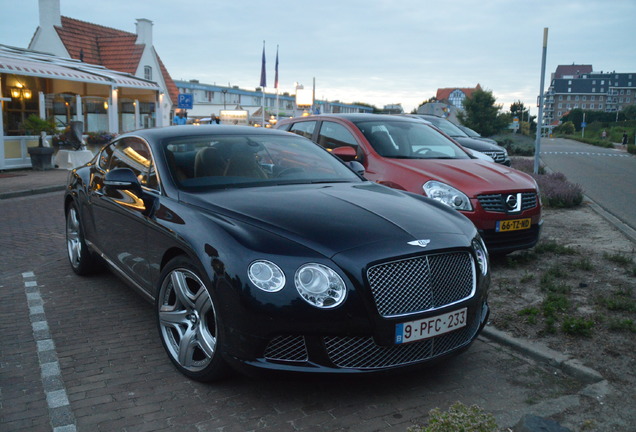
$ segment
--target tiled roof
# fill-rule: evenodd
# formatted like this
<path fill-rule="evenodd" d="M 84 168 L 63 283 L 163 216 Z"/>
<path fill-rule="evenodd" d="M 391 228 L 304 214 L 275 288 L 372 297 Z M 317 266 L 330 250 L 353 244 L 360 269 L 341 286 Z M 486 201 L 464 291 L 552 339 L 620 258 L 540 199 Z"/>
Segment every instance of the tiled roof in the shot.
<path fill-rule="evenodd" d="M 451 93 L 456 90 L 462 91 L 466 96 L 466 97 L 470 97 L 474 91 L 481 88 L 480 84 L 476 84 L 478 85 L 474 88 L 441 88 L 437 90 L 436 99 L 439 101 L 448 101 Z"/>
<path fill-rule="evenodd" d="M 583 74 L 592 73 L 593 69 L 592 65 L 579 65 L 573 64 L 571 65 L 559 65 L 556 70 L 554 74 L 555 79 L 561 78 L 564 76 L 577 76 Z"/>
<path fill-rule="evenodd" d="M 62 27 L 55 27 L 62 42 L 72 58 L 81 60 L 88 63 L 101 65 L 109 69 L 135 74 L 144 50 L 144 45 L 136 44 L 137 34 L 61 16 Z M 155 54 L 159 63 L 162 75 L 166 84 L 167 90 L 172 101 L 176 101 L 178 96 L 178 90 L 167 70 L 153 48 Z"/>

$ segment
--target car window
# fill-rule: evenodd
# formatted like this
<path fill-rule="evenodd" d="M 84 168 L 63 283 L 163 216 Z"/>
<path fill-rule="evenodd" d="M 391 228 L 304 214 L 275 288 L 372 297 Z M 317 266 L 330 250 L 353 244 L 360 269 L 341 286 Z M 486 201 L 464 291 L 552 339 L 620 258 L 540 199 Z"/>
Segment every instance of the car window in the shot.
<path fill-rule="evenodd" d="M 353 134 L 344 126 L 338 123 L 327 121 L 323 121 L 318 136 L 318 144 L 322 147 L 330 150 L 336 148 L 344 146 L 350 146 L 356 148 L 357 150 L 358 144 Z"/>
<path fill-rule="evenodd" d="M 119 168 L 127 168 L 132 170 L 139 180 L 141 185 L 153 189 L 158 189 L 158 183 L 156 173 L 152 161 L 150 150 L 148 146 L 143 140 L 133 137 L 129 137 L 117 141 L 110 146 L 111 150 L 110 159 L 108 163 L 108 170 Z M 102 157 L 107 157 L 105 152 Z"/>
<path fill-rule="evenodd" d="M 305 137 L 306 138 L 312 139 L 313 135 L 316 125 L 317 121 L 302 121 L 304 122 L 299 122 L 292 124 L 290 128 L 288 129 L 289 131 Z"/>
<path fill-rule="evenodd" d="M 451 122 L 445 119 L 440 118 L 438 119 L 429 119 L 433 124 L 441 130 L 448 135 L 452 137 L 467 137 L 467 134 L 465 133 L 455 125 Z"/>
<path fill-rule="evenodd" d="M 413 159 L 467 159 L 471 158 L 462 149 L 436 129 L 422 122 L 411 122 L 384 120 L 380 121 L 361 121 L 355 123 L 374 149 L 380 156 L 392 158 Z"/>
<path fill-rule="evenodd" d="M 162 143 L 172 177 L 180 189 L 193 190 L 220 188 L 261 186 L 290 184 L 353 181 L 361 180 L 339 160 L 307 139 L 292 135 L 254 134 L 249 136 L 217 135 L 173 138 Z"/>

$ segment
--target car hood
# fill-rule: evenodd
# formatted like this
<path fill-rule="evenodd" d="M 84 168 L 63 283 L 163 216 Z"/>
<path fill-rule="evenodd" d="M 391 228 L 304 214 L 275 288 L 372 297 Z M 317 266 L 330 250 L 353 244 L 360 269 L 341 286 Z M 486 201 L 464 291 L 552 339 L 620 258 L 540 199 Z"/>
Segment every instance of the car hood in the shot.
<path fill-rule="evenodd" d="M 472 198 L 484 194 L 531 191 L 536 191 L 536 184 L 533 178 L 527 174 L 509 167 L 478 159 L 386 159 L 401 169 L 407 169 L 422 175 L 423 183 L 430 179 L 437 180 L 457 188 Z"/>
<path fill-rule="evenodd" d="M 338 184 L 292 185 L 224 190 L 201 193 L 182 193 L 180 199 L 183 203 L 197 207 L 211 216 L 225 220 L 226 229 L 248 242 L 264 230 L 302 245 L 329 257 L 346 250 L 367 247 L 385 249 L 390 245 L 402 245 L 404 253 L 417 252 L 418 248 L 407 244 L 411 241 L 426 239 L 431 241 L 429 249 L 468 246 L 475 232 L 472 223 L 461 214 L 431 200 L 421 198 L 370 182 Z M 397 249 L 389 247 L 394 255 Z"/>
<path fill-rule="evenodd" d="M 502 149 L 501 147 L 495 144 L 490 143 L 484 140 L 467 137 L 451 137 L 455 140 L 461 144 L 462 146 L 482 152 L 489 151 L 501 151 Z"/>

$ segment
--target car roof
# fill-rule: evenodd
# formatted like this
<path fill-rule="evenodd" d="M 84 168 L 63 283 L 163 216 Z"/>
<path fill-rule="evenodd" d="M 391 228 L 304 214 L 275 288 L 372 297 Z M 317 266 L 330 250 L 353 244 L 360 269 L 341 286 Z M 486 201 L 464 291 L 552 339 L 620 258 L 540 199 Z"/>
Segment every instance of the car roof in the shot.
<path fill-rule="evenodd" d="M 338 113 L 336 114 L 315 114 L 305 117 L 300 118 L 298 117 L 290 119 L 286 119 L 279 121 L 282 123 L 287 123 L 293 121 L 317 119 L 344 119 L 353 122 L 359 121 L 388 120 L 406 121 L 407 122 L 417 121 L 417 119 L 402 116 L 386 114 L 360 113 Z"/>
<path fill-rule="evenodd" d="M 223 135 L 248 136 L 255 136 L 269 134 L 269 135 L 290 136 L 287 132 L 266 128 L 261 128 L 233 125 L 182 125 L 178 126 L 170 126 L 147 129 L 142 129 L 125 133 L 117 138 L 132 136 L 140 137 L 147 140 L 153 141 L 176 137 L 189 136 Z"/>

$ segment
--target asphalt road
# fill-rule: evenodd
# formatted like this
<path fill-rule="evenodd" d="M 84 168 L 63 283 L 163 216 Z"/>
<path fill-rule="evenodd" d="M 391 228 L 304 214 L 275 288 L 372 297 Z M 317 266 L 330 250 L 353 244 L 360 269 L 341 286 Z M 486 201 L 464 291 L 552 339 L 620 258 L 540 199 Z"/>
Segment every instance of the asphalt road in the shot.
<path fill-rule="evenodd" d="M 586 144 L 571 140 L 570 139 L 543 139 L 541 143 L 541 161 L 553 171 L 563 173 L 571 182 L 580 184 L 583 188 L 585 194 L 604 209 L 636 231 L 636 156 L 617 149 L 607 149 Z"/>
<path fill-rule="evenodd" d="M 446 409 L 457 400 L 467 405 L 476 404 L 494 415 L 503 428 L 515 425 L 523 415 L 556 416 L 564 427 L 578 426 L 586 405 L 598 403 L 592 388 L 558 369 L 534 362 L 520 353 L 481 337 L 464 354 L 427 369 L 393 376 L 322 377 L 298 376 L 269 376 L 256 379 L 238 375 L 217 384 L 200 384 L 187 379 L 176 371 L 165 354 L 158 336 L 152 307 L 109 272 L 89 278 L 76 276 L 66 260 L 62 192 L 0 200 L 0 428 L 3 432 L 24 431 L 180 431 L 278 431 L 376 431 L 405 432 L 408 427 L 423 420 L 432 408 Z"/>

